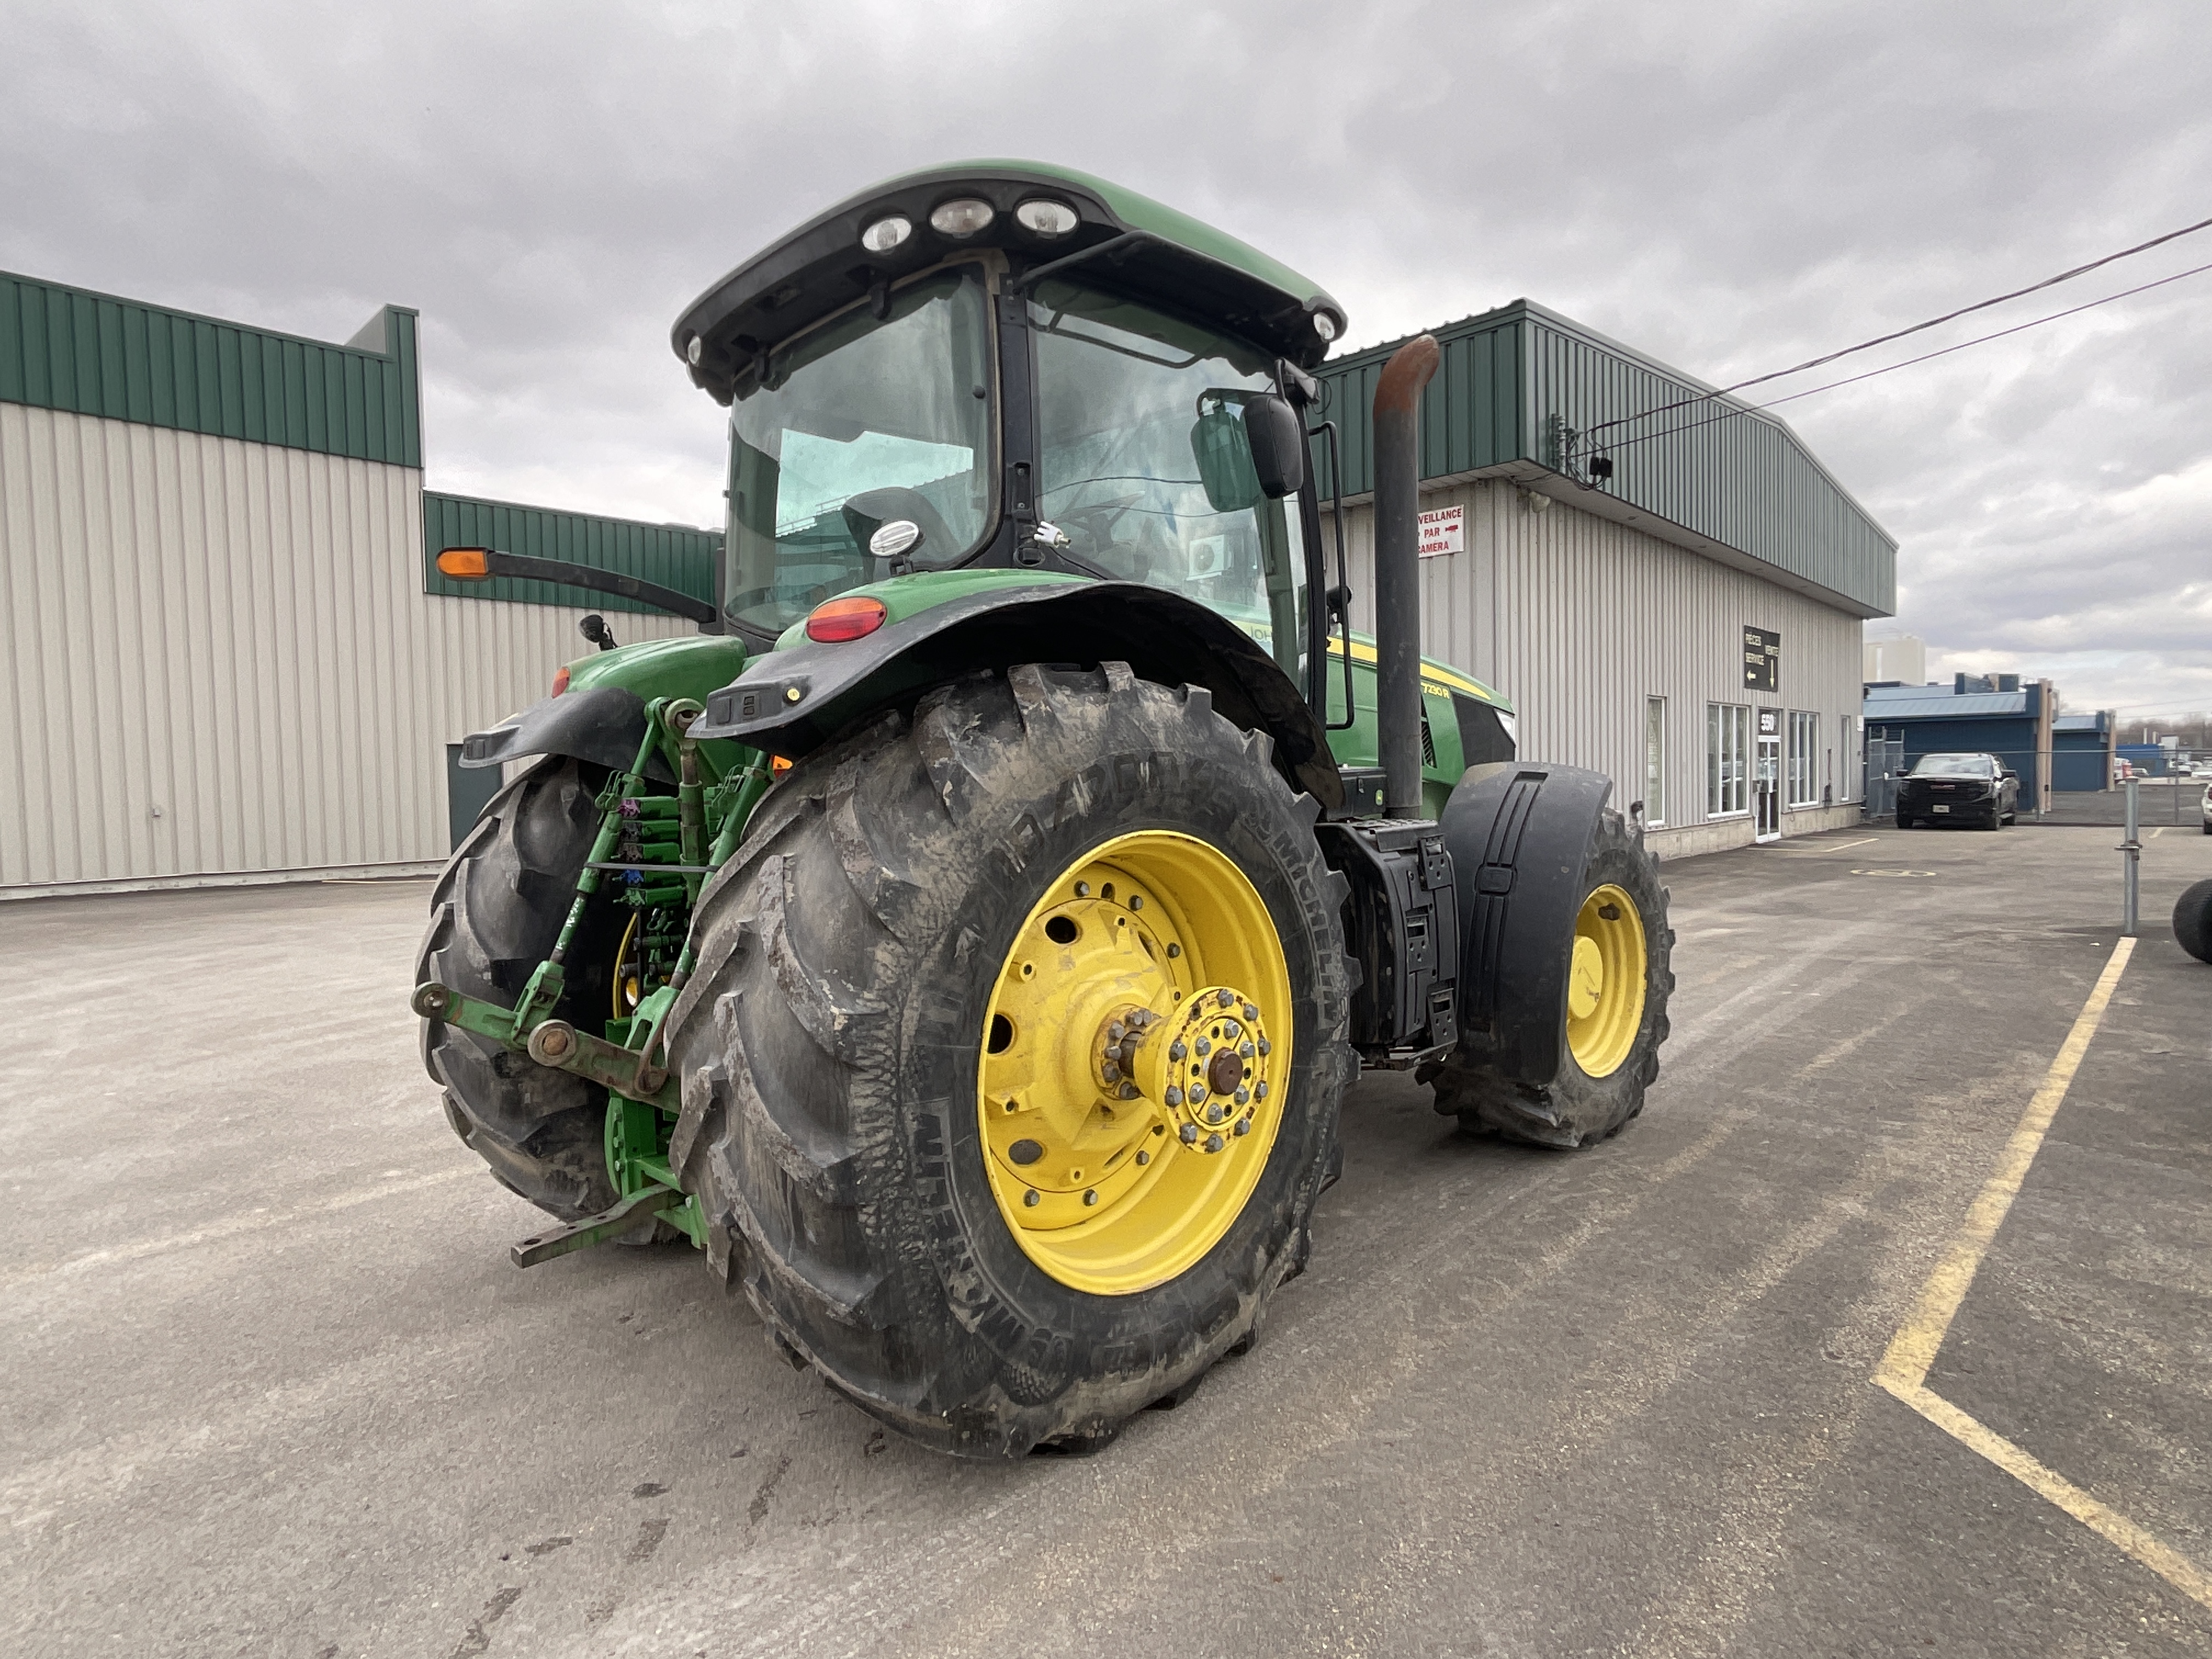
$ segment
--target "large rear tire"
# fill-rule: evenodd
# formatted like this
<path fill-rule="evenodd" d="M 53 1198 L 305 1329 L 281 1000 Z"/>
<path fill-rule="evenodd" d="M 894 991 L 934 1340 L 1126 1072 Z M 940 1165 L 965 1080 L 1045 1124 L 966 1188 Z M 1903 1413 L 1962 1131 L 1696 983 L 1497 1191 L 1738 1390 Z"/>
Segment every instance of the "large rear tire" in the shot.
<path fill-rule="evenodd" d="M 417 959 L 416 983 L 434 980 L 465 994 L 511 1007 L 556 940 L 600 821 L 595 797 L 605 775 L 579 760 L 551 757 L 536 763 L 495 794 L 443 872 L 431 896 L 432 919 Z M 427 1072 L 441 1087 L 447 1122 L 506 1187 L 556 1217 L 574 1221 L 605 1210 L 617 1200 L 605 1163 L 605 1090 L 454 1026 L 430 1018 L 421 1025 L 421 1051 Z M 610 983 L 621 920 L 611 905 L 591 906 L 567 959 L 567 988 L 553 1015 L 595 1032 L 610 1006 Z"/>
<path fill-rule="evenodd" d="M 1237 731 L 1199 689 L 1167 690 L 1113 664 L 1085 673 L 1024 666 L 945 686 L 805 759 L 764 799 L 739 855 L 708 886 L 695 929 L 698 965 L 671 1019 L 684 1105 L 671 1151 L 709 1222 L 708 1261 L 746 1293 L 778 1346 L 884 1422 L 939 1450 L 980 1458 L 1102 1444 L 1132 1413 L 1178 1398 L 1222 1355 L 1249 1345 L 1272 1291 L 1302 1267 L 1355 1058 L 1345 1041 L 1350 988 L 1339 916 L 1343 890 L 1311 830 L 1319 810 L 1274 770 L 1267 738 Z M 1202 988 L 1239 985 L 1216 1019 L 1261 1041 L 1225 1090 L 1174 1110 L 1166 1062 Z M 1128 1024 L 1150 1042 L 1105 1070 L 1126 1006 L 1159 1010 Z"/>
<path fill-rule="evenodd" d="M 1610 1136 L 1643 1109 L 1646 1090 L 1659 1074 L 1659 1050 L 1669 1033 L 1668 1005 L 1674 986 L 1667 891 L 1659 880 L 1657 858 L 1644 851 L 1620 813 L 1605 809 L 1593 827 L 1573 939 L 1561 943 L 1573 955 L 1563 1006 L 1552 1014 L 1560 1024 L 1556 1075 L 1542 1082 L 1510 1078 L 1457 1050 L 1423 1077 L 1435 1085 L 1435 1107 L 1468 1130 L 1561 1149 L 1573 1149 Z"/>

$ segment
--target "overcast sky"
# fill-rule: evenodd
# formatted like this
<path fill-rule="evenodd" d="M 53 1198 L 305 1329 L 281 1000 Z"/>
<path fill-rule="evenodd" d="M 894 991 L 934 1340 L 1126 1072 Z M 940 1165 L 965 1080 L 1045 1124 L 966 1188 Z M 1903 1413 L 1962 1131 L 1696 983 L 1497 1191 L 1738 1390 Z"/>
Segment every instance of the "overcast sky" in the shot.
<path fill-rule="evenodd" d="M 343 339 L 386 301 L 422 311 L 428 481 L 434 488 L 652 519 L 720 522 L 721 412 L 689 385 L 665 343 L 672 319 L 708 283 L 797 222 L 883 175 L 965 155 L 1036 155 L 1103 173 L 1218 223 L 1322 281 L 1348 307 L 1352 348 L 1527 295 L 1715 383 L 1759 374 L 2212 216 L 2212 11 L 2200 0 L 2160 3 L 1332 5 L 1164 3 L 572 5 L 0 3 L 0 268 L 325 338 Z M 1931 647 L 1930 668 L 2050 674 L 2072 708 L 2212 703 L 2212 272 L 1781 411 L 1899 544 L 1900 617 Z M 1871 368 L 2212 261 L 2211 231 L 1852 363 Z"/>

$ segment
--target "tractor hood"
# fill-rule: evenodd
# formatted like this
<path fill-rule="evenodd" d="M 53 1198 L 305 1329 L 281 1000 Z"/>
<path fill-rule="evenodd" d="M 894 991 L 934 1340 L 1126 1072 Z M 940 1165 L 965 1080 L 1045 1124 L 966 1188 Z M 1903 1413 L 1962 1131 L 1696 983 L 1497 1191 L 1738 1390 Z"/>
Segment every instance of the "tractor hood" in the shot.
<path fill-rule="evenodd" d="M 907 277 L 976 247 L 1001 249 L 1018 275 L 1096 248 L 1101 252 L 1078 265 L 1086 279 L 1212 321 L 1304 368 L 1317 365 L 1346 328 L 1343 307 L 1314 283 L 1243 242 L 1162 204 L 1093 176 L 1033 161 L 979 160 L 896 176 L 860 192 L 790 233 L 719 282 L 688 307 L 672 332 L 672 345 L 696 384 L 726 405 L 737 379 L 765 352 L 817 322 Z"/>

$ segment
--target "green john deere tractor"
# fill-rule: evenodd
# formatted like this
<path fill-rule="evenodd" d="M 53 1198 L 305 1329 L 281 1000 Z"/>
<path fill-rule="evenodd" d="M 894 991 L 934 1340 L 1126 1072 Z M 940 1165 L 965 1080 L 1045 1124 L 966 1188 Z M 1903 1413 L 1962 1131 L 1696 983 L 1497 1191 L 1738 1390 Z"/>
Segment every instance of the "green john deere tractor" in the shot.
<path fill-rule="evenodd" d="M 1468 1128 L 1568 1148 L 1610 1134 L 1639 1109 L 1666 1034 L 1671 935 L 1656 865 L 1593 772 L 1518 761 L 1505 701 L 1418 651 L 1416 420 L 1437 346 L 1424 336 L 1394 357 L 1376 392 L 1376 637 L 1350 632 L 1340 529 L 1325 537 L 1309 456 L 1336 441 L 1311 372 L 1345 325 L 1330 296 L 1253 248 L 1104 180 L 1033 163 L 985 161 L 899 177 L 837 205 L 738 268 L 690 307 L 672 337 L 696 384 L 732 410 L 726 547 L 715 603 L 487 548 L 443 552 L 449 574 L 537 576 L 629 593 L 698 620 L 700 636 L 603 649 L 561 670 L 550 698 L 466 741 L 464 764 L 520 763 L 442 874 L 416 979 L 424 1058 L 456 1133 L 558 1225 L 514 1248 L 523 1266 L 601 1241 L 687 1240 L 757 1309 L 778 1350 L 900 1431 L 946 1452 L 986 1456 L 1102 1444 L 1132 1413 L 1181 1398 L 1220 1357 L 1250 1346 L 1271 1294 L 1306 1264 L 1315 1200 L 1338 1171 L 1340 1104 L 1362 1066 L 1413 1069 Z"/>

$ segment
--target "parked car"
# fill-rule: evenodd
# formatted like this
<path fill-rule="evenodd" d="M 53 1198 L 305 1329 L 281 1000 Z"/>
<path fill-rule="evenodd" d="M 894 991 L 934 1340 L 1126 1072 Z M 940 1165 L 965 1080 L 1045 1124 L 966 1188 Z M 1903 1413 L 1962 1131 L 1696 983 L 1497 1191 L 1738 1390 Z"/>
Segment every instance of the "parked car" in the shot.
<path fill-rule="evenodd" d="M 2015 822 L 2019 789 L 2017 774 L 1988 753 L 1938 753 L 1922 757 L 1899 782 L 1896 822 L 1901 830 L 1920 823 L 1968 823 L 1990 830 Z"/>
<path fill-rule="evenodd" d="M 2212 835 L 2212 784 L 2208 784 L 2203 792 L 2200 802 L 2203 831 L 2206 835 Z"/>

